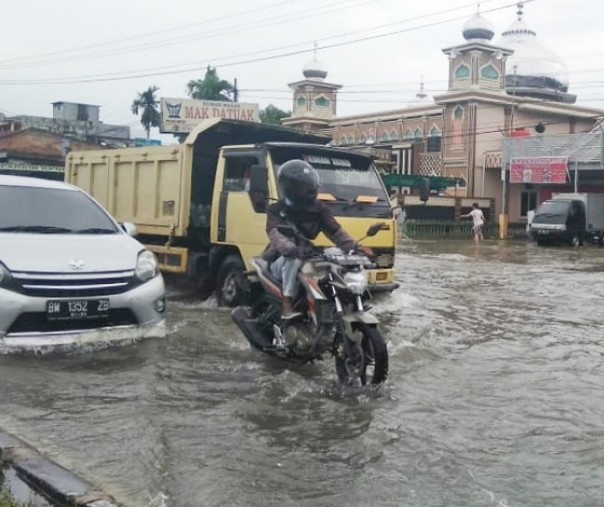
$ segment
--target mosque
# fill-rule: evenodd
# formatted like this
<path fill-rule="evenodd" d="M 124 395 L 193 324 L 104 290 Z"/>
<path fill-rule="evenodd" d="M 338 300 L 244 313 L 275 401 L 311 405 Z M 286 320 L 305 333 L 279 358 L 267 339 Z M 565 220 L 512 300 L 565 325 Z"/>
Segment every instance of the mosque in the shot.
<path fill-rule="evenodd" d="M 575 105 L 576 96 L 570 93 L 566 65 L 551 50 L 540 43 L 536 33 L 524 21 L 523 4 L 519 1 L 516 19 L 494 44 L 495 27 L 478 12 L 463 24 L 463 43 L 442 50 L 449 60 L 448 91 L 431 99 L 421 90 L 418 96 L 420 102 L 409 107 L 373 113 L 342 117 L 336 115 L 337 93 L 342 86 L 328 82 L 326 69 L 314 59 L 303 68 L 304 79 L 288 84 L 293 91 L 293 111 L 291 116 L 282 120 L 283 125 L 306 130 L 318 130 L 330 133 L 334 145 L 385 151 L 388 155 L 391 171 L 395 173 L 453 178 L 463 183 L 454 191 L 459 195 L 494 198 L 496 214 L 505 213 L 510 222 L 522 222 L 537 200 L 542 200 L 544 187 L 529 182 L 510 184 L 510 172 L 507 167 L 504 146 L 506 139 L 524 136 L 536 138 L 593 131 L 604 116 L 604 111 Z"/>

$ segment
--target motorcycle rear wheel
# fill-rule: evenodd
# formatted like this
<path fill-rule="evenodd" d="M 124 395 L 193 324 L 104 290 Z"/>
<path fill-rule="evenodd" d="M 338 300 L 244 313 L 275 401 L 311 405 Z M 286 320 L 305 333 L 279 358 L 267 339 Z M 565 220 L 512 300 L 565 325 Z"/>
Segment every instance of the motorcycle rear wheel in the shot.
<path fill-rule="evenodd" d="M 364 386 L 368 384 L 379 384 L 385 382 L 388 376 L 389 360 L 387 346 L 384 338 L 378 327 L 364 324 L 358 324 L 356 329 L 362 333 L 363 337 L 359 346 L 347 337 L 349 354 L 335 357 L 335 366 L 339 381 L 344 384 L 351 385 L 358 383 Z"/>

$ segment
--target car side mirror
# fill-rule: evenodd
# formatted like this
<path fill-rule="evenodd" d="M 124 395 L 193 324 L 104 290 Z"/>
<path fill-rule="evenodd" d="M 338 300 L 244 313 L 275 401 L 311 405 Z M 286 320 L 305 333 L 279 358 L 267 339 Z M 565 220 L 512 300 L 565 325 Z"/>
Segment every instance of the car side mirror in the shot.
<path fill-rule="evenodd" d="M 132 237 L 135 237 L 138 233 L 136 225 L 130 222 L 125 222 L 121 224 L 121 228 L 123 229 L 125 233 Z"/>
<path fill-rule="evenodd" d="M 422 202 L 426 203 L 429 199 L 431 186 L 430 184 L 430 180 L 431 179 L 423 177 L 425 178 L 421 178 L 419 188 L 419 197 Z"/>
<path fill-rule="evenodd" d="M 252 203 L 256 212 L 266 212 L 268 193 L 268 172 L 266 167 L 259 165 L 252 165 L 250 169 L 250 181 L 249 192 Z"/>
<path fill-rule="evenodd" d="M 369 227 L 366 233 L 366 237 L 372 237 L 376 235 L 380 230 L 386 230 L 388 227 L 388 225 L 384 223 L 375 223 Z"/>

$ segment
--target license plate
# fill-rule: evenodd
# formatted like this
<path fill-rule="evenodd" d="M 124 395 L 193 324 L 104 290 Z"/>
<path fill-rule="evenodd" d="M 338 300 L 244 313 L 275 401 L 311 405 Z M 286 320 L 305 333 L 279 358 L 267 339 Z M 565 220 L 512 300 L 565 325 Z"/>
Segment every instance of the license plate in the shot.
<path fill-rule="evenodd" d="M 104 317 L 108 315 L 110 306 L 109 299 L 100 299 L 96 300 L 53 300 L 47 301 L 46 313 L 49 320 L 65 320 Z"/>

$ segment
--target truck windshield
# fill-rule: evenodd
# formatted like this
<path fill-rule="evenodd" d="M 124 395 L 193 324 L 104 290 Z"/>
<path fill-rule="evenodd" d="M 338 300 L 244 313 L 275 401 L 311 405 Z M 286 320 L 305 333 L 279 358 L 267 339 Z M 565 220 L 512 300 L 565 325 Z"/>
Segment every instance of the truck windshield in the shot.
<path fill-rule="evenodd" d="M 19 186 L 0 186 L 0 232 L 41 233 L 47 234 L 60 233 L 91 234 L 114 234 L 118 232 L 114 223 L 104 211 L 91 199 L 81 192 L 63 189 Z"/>
<path fill-rule="evenodd" d="M 539 206 L 535 213 L 535 216 L 553 216 L 566 217 L 568 210 L 569 206 L 569 202 L 565 201 L 546 201 Z"/>
<path fill-rule="evenodd" d="M 292 159 L 299 159 L 304 160 L 312 165 L 320 175 L 321 183 L 320 192 L 331 194 L 339 200 L 353 201 L 360 196 L 367 196 L 376 197 L 378 201 L 387 202 L 388 196 L 375 167 L 368 157 L 344 152 L 340 153 L 335 150 L 324 150 L 301 147 L 272 147 L 271 152 L 273 166 L 277 172 L 282 163 Z"/>

